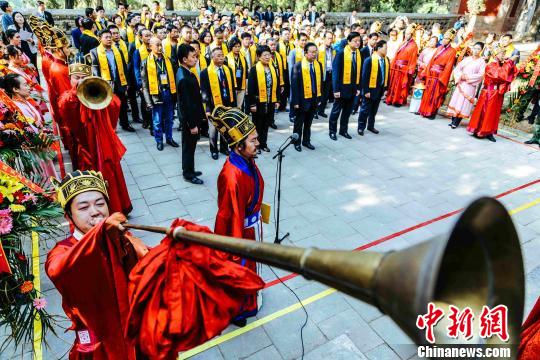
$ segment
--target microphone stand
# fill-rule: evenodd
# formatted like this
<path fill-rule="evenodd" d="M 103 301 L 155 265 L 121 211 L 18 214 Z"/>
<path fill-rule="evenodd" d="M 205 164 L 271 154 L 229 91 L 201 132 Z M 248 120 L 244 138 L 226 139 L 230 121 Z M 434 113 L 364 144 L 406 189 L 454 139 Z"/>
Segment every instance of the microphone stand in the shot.
<path fill-rule="evenodd" d="M 282 144 L 275 155 L 274 155 L 272 159 L 278 158 L 278 165 L 277 163 L 278 168 L 277 189 L 277 209 L 276 230 L 274 243 L 279 244 L 291 234 L 288 231 L 281 239 L 279 236 L 279 227 L 280 219 L 281 189 L 282 167 L 282 163 L 284 155 L 284 152 L 287 148 L 293 142 L 293 138 L 289 137 L 286 141 L 286 143 Z"/>

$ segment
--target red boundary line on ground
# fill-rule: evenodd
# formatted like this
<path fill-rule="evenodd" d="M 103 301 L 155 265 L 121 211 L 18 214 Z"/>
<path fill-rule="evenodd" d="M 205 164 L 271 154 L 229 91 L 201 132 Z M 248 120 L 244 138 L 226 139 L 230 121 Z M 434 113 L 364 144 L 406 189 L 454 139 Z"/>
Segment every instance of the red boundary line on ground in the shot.
<path fill-rule="evenodd" d="M 496 134 L 497 136 L 502 138 L 519 144 L 536 150 L 539 151 L 540 151 L 540 147 L 535 145 L 526 144 L 520 141 L 514 139 L 507 136 L 501 135 L 500 134 Z"/>
<path fill-rule="evenodd" d="M 353 251 L 361 251 L 372 247 L 405 234 L 439 221 L 446 219 L 463 211 L 465 209 L 461 208 L 447 213 L 415 225 L 378 239 L 366 244 L 353 249 Z M 540 179 L 537 179 L 499 194 L 494 197 L 498 199 L 531 186 L 540 183 Z M 268 288 L 275 285 L 289 280 L 298 276 L 300 274 L 293 273 L 271 281 L 265 284 L 264 288 Z"/>

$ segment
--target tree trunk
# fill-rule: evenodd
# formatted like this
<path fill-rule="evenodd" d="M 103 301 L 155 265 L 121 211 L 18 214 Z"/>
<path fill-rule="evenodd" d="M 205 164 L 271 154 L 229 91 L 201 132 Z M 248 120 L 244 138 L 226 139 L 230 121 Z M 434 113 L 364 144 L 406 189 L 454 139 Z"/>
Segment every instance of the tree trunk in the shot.
<path fill-rule="evenodd" d="M 103 6 L 103 0 L 96 0 L 96 6 Z"/>
<path fill-rule="evenodd" d="M 166 0 L 166 9 L 169 10 L 174 10 L 174 4 L 173 0 Z"/>
<path fill-rule="evenodd" d="M 253 11 L 254 1 L 255 0 L 249 0 L 249 2 L 248 7 L 250 12 Z"/>
<path fill-rule="evenodd" d="M 76 1 L 72 0 L 65 0 L 65 8 L 68 9 L 73 9 L 74 7 L 74 2 Z"/>
<path fill-rule="evenodd" d="M 522 5 L 523 7 L 514 29 L 515 30 L 516 40 L 520 40 L 529 36 L 533 36 L 535 30 L 531 31 L 531 26 L 535 27 L 534 19 L 538 19 L 538 12 L 540 1 L 534 0 L 528 0 Z"/>
<path fill-rule="evenodd" d="M 328 0 L 326 1 L 327 7 L 326 11 L 331 12 L 333 11 L 333 0 Z"/>
<path fill-rule="evenodd" d="M 291 3 L 290 3 L 293 13 L 296 9 L 296 0 L 291 0 Z M 253 0 L 249 0 L 251 1 Z"/>

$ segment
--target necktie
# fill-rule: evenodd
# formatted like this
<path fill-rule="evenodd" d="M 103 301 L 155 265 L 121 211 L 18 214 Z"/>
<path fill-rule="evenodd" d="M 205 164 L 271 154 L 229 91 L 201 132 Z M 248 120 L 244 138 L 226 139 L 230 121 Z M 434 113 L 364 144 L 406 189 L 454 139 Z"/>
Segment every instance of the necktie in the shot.
<path fill-rule="evenodd" d="M 380 58 L 379 62 L 380 64 L 381 72 L 381 76 L 382 84 L 384 87 L 385 75 L 385 63 L 384 58 Z"/>
<path fill-rule="evenodd" d="M 352 54 L 352 64 L 351 81 L 352 83 L 354 78 L 354 83 L 356 83 L 356 51 L 354 50 Z"/>
<path fill-rule="evenodd" d="M 314 70 L 313 63 L 311 63 L 310 66 L 311 84 L 313 97 L 311 98 L 315 98 L 316 96 L 316 75 Z"/>
<path fill-rule="evenodd" d="M 222 94 L 223 98 L 229 99 L 228 98 L 226 83 L 226 77 L 222 66 L 219 69 L 219 78 L 220 78 Z"/>

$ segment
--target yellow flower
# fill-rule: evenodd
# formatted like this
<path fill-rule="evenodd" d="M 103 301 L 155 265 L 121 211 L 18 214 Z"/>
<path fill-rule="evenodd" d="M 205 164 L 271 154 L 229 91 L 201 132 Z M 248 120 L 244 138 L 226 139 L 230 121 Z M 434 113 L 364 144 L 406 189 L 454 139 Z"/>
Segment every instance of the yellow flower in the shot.
<path fill-rule="evenodd" d="M 22 205 L 16 204 L 11 204 L 9 207 L 12 211 L 16 213 L 17 212 L 22 212 L 26 211 L 26 207 Z"/>
<path fill-rule="evenodd" d="M 11 177 L 4 175 L 0 175 L 0 194 L 11 202 L 14 200 L 12 194 L 24 188 L 24 185 L 15 179 Z"/>

